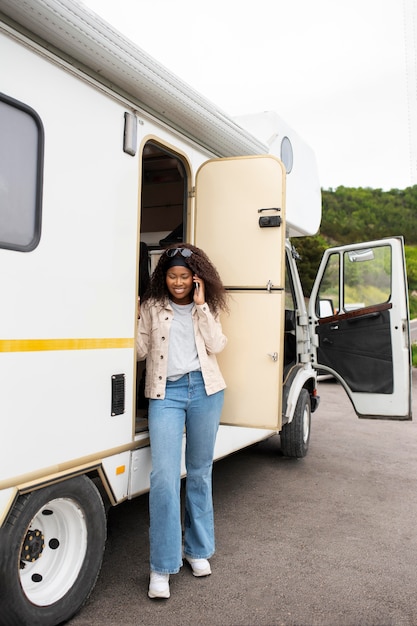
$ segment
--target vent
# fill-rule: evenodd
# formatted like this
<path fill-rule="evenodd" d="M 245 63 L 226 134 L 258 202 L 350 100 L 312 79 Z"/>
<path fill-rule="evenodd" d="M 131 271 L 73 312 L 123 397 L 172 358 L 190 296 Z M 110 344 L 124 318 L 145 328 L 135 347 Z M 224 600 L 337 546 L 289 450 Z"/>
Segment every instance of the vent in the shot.
<path fill-rule="evenodd" d="M 125 412 L 125 374 L 118 374 L 116 375 L 112 375 L 111 380 L 112 393 L 111 414 L 113 416 L 120 415 Z"/>

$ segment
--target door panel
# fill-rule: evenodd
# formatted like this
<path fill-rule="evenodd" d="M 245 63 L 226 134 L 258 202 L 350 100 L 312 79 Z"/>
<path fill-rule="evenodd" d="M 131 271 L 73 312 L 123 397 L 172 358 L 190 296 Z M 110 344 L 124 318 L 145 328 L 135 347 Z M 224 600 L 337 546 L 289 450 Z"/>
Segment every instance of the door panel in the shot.
<path fill-rule="evenodd" d="M 224 424 L 274 429 L 281 429 L 281 403 L 283 351 L 283 317 L 284 292 L 263 293 L 259 292 L 254 293 L 242 291 L 233 293 L 230 299 L 230 315 L 222 315 L 222 327 L 228 339 L 228 343 L 224 351 L 217 356 L 220 367 L 226 381 L 225 403 L 220 423 Z"/>
<path fill-rule="evenodd" d="M 282 267 L 285 233 L 283 197 L 283 180 L 284 172 L 281 162 L 271 156 L 258 156 L 215 160 L 206 162 L 197 173 L 196 182 L 196 212 L 195 235 L 196 244 L 206 251 L 215 264 L 225 285 L 229 287 L 265 287 L 270 280 L 274 287 L 282 288 L 284 275 Z M 273 222 L 282 223 L 276 226 L 260 227 L 259 219 L 269 217 Z"/>
<path fill-rule="evenodd" d="M 392 348 L 390 322 L 390 311 L 383 305 L 379 307 L 374 307 L 365 310 L 358 315 L 349 313 L 327 322 L 321 321 L 317 329 L 317 333 L 319 338 L 318 359 L 321 365 L 325 365 L 337 371 L 353 392 L 369 392 L 383 394 L 392 394 L 394 387 Z"/>
<path fill-rule="evenodd" d="M 273 429 L 281 429 L 284 291 L 285 215 L 283 193 L 284 170 L 280 161 L 274 157 L 257 156 L 207 161 L 199 170 L 196 178 L 195 243 L 207 253 L 217 268 L 230 294 L 230 315 L 222 315 L 222 323 L 228 342 L 224 352 L 217 356 L 227 385 L 221 422 L 225 424 Z"/>
<path fill-rule="evenodd" d="M 411 359 L 409 333 L 408 304 L 403 242 L 401 237 L 331 249 L 325 253 L 310 300 L 310 315 L 314 325 L 313 343 L 315 347 L 316 365 L 334 374 L 343 384 L 359 416 L 399 419 L 411 419 Z"/>

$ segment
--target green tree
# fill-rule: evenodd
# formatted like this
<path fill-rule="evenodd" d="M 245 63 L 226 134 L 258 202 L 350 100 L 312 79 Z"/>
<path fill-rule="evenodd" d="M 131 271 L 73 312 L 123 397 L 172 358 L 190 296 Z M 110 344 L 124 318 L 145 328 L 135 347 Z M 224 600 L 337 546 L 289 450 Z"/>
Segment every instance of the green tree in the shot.
<path fill-rule="evenodd" d="M 324 249 L 330 246 L 384 238 L 391 236 L 403 236 L 406 244 L 406 253 L 407 273 L 410 295 L 410 311 L 417 313 L 417 297 L 413 295 L 417 288 L 417 185 L 402 190 L 394 189 L 387 191 L 369 188 L 350 188 L 341 186 L 335 189 L 322 190 L 322 219 L 319 233 L 312 237 L 294 238 L 292 242 L 301 257 L 298 264 L 302 284 L 306 295 L 309 296 Z"/>

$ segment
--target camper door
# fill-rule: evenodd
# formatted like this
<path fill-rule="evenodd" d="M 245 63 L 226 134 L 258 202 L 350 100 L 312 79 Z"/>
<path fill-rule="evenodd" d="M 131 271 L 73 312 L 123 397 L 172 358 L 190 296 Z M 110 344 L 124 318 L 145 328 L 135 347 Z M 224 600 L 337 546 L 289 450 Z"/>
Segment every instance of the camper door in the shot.
<path fill-rule="evenodd" d="M 411 364 L 407 286 L 402 238 L 393 238 L 329 249 L 325 252 L 311 296 L 309 313 L 312 321 L 312 337 L 315 348 L 315 365 L 332 374 L 343 384 L 359 417 L 402 419 L 411 419 Z"/>
<path fill-rule="evenodd" d="M 224 424 L 276 429 L 281 427 L 282 367 L 283 359 L 284 271 L 285 219 L 283 189 L 284 171 L 280 160 L 269 156 L 256 156 L 211 160 L 202 165 L 196 176 L 196 199 L 195 244 L 207 252 L 217 268 L 230 296 L 230 314 L 222 315 L 222 327 L 228 339 L 227 348 L 217 357 L 227 384 L 222 420 Z"/>

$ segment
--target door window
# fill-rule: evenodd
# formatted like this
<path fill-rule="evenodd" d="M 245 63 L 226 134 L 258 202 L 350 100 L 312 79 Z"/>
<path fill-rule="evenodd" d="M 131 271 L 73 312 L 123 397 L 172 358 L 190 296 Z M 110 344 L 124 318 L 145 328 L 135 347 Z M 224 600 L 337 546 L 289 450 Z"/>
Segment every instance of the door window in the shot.
<path fill-rule="evenodd" d="M 340 310 L 339 284 L 340 266 L 340 258 L 338 253 L 334 253 L 329 256 L 325 271 L 322 278 L 319 289 L 316 310 L 317 316 L 321 318 L 331 316 Z"/>
<path fill-rule="evenodd" d="M 391 247 L 382 245 L 370 248 L 351 249 L 342 253 L 336 252 L 330 255 L 320 284 L 316 306 L 317 317 L 323 318 L 342 313 L 347 313 L 354 310 L 382 304 L 389 301 L 391 293 Z"/>
<path fill-rule="evenodd" d="M 344 253 L 344 286 L 343 307 L 345 312 L 356 309 L 371 306 L 388 302 L 391 291 L 391 246 L 380 246 L 373 248 L 349 251 Z"/>

